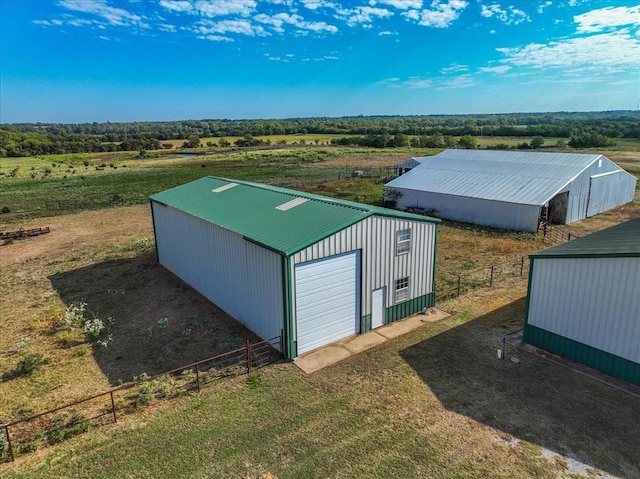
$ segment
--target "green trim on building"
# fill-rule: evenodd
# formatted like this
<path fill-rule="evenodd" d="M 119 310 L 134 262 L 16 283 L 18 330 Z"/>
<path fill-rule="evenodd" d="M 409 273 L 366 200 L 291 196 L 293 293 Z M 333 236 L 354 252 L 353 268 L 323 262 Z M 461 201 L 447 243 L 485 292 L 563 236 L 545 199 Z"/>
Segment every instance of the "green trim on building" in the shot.
<path fill-rule="evenodd" d="M 531 254 L 530 257 L 541 258 L 598 258 L 621 257 L 640 257 L 640 218 L 636 218 L 574 240 Z"/>
<path fill-rule="evenodd" d="M 523 334 L 523 341 L 561 356 L 586 365 L 592 368 L 634 384 L 640 386 L 640 364 L 559 335 L 525 323 Z"/>
<path fill-rule="evenodd" d="M 425 308 L 429 308 L 435 305 L 434 293 L 429 293 L 429 294 L 418 297 L 398 304 L 387 308 L 385 312 L 385 324 L 387 324 L 420 312 Z"/>
<path fill-rule="evenodd" d="M 434 234 L 433 255 L 432 278 L 432 290 L 434 293 L 437 291 L 436 286 L 436 271 L 437 253 L 438 231 L 437 225 L 434 229 Z M 432 306 L 435 306 L 435 293 L 434 295 L 433 302 Z"/>
<path fill-rule="evenodd" d="M 284 326 L 283 331 L 284 335 L 283 340 L 283 353 L 284 357 L 290 360 L 294 359 L 297 355 L 297 341 L 293 340 L 295 330 L 293 308 L 293 279 L 291 273 L 291 258 L 283 255 L 283 281 L 284 303 Z"/>
<path fill-rule="evenodd" d="M 361 333 L 365 333 L 371 330 L 372 329 L 371 322 L 371 314 L 369 314 L 361 317 L 360 328 Z"/>
<path fill-rule="evenodd" d="M 382 216 L 438 224 L 439 219 L 358 203 L 346 201 L 268 185 L 214 177 L 206 177 L 150 196 L 150 200 L 179 210 L 185 213 L 212 223 L 242 236 L 247 240 L 283 255 L 291 255 L 371 216 Z"/>

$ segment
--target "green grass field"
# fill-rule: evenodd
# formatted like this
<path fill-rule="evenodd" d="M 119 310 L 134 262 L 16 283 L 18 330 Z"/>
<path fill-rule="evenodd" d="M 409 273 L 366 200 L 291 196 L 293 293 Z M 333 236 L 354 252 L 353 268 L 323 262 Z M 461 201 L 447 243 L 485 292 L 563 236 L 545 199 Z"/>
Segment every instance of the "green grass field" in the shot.
<path fill-rule="evenodd" d="M 521 363 L 496 360 L 495 351 L 503 334 L 519 327 L 524 304 L 522 283 L 511 285 L 508 290 L 488 291 L 473 298 L 473 304 L 463 300 L 448 305 L 460 312 L 450 318 L 423 328 L 307 377 L 292 364 L 273 366 L 204 390 L 200 395 L 164 402 L 138 415 L 127 416 L 118 425 L 93 431 L 0 468 L 0 478 L 64 478 L 161 477 L 219 478 L 235 477 L 262 478 L 447 478 L 578 478 L 564 458 L 545 460 L 543 450 L 579 458 L 591 468 L 590 478 L 600 471 L 628 479 L 639 477 L 640 451 L 637 447 L 638 399 L 539 357 L 508 349 L 508 356 L 519 356 Z"/>

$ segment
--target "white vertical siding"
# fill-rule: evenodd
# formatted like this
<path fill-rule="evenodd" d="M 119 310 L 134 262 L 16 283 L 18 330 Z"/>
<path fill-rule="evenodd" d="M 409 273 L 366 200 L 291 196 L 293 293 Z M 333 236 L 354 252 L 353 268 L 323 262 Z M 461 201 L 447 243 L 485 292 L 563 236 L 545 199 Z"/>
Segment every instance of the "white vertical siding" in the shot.
<path fill-rule="evenodd" d="M 527 320 L 529 324 L 640 364 L 640 258 L 535 258 L 533 264 Z"/>
<path fill-rule="evenodd" d="M 592 176 L 591 179 L 590 196 L 586 214 L 587 217 L 593 216 L 633 200 L 635 191 L 636 179 L 622 170 L 617 171 L 605 174 Z"/>
<path fill-rule="evenodd" d="M 284 321 L 282 267 L 281 256 L 246 240 L 241 236 L 213 224 L 170 207 L 152 202 L 154 224 L 159 261 L 164 266 L 248 328 L 265 340 L 279 336 Z"/>
<path fill-rule="evenodd" d="M 635 190 L 635 182 L 629 174 L 622 172 L 618 166 L 608 159 L 602 156 L 593 162 L 571 181 L 569 188 L 569 200 L 566 224 L 574 222 L 623 204 L 631 200 L 625 199 L 630 193 L 632 200 Z M 592 176 L 609 173 L 619 171 L 626 178 L 630 179 L 632 183 L 622 180 L 622 184 L 612 187 L 607 184 L 618 182 L 616 175 L 607 175 L 601 183 L 597 186 L 595 192 L 590 181 Z M 587 209 L 598 208 L 591 205 L 607 204 L 607 208 L 590 214 Z"/>
<path fill-rule="evenodd" d="M 435 247 L 436 224 L 395 218 L 372 216 L 331 236 L 301 251 L 293 256 L 293 263 L 300 263 L 348 252 L 358 249 L 362 251 L 361 258 L 362 290 L 361 295 L 362 315 L 371 314 L 371 294 L 373 290 L 386 286 L 386 303 L 388 307 L 394 305 L 395 280 L 406 276 L 410 277 L 410 299 L 422 296 L 433 292 L 433 278 Z M 411 253 L 396 256 L 396 232 L 404 229 L 411 229 Z"/>
<path fill-rule="evenodd" d="M 540 206 L 505 202 L 475 198 L 399 188 L 394 188 L 401 192 L 402 196 L 398 202 L 398 207 L 402 208 L 411 207 L 418 207 L 433 210 L 438 217 L 458 221 L 519 231 L 537 232 Z"/>

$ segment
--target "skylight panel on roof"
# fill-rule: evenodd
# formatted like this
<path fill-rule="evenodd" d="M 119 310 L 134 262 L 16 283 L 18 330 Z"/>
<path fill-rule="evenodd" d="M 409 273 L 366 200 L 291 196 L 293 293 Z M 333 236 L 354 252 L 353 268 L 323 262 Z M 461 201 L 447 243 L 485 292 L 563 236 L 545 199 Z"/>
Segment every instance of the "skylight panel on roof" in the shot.
<path fill-rule="evenodd" d="M 213 189 L 212 192 L 217 193 L 219 193 L 225 191 L 234 187 L 238 185 L 238 183 L 231 182 L 231 183 L 226 184 L 217 188 Z"/>
<path fill-rule="evenodd" d="M 294 199 L 280 205 L 276 207 L 276 209 L 282 211 L 286 211 L 291 209 L 308 201 L 308 198 L 298 197 Z"/>

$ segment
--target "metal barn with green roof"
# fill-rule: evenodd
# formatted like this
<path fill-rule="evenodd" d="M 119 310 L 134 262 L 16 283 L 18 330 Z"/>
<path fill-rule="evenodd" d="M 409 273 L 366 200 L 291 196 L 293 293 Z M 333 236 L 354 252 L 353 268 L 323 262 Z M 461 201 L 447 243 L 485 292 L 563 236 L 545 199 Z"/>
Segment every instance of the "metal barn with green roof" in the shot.
<path fill-rule="evenodd" d="M 530 255 L 531 264 L 523 338 L 525 342 L 640 386 L 640 217 L 592 234 Z"/>
<path fill-rule="evenodd" d="M 290 359 L 346 337 L 363 332 L 416 313 L 434 305 L 437 219 L 256 183 L 213 177 L 207 177 L 150 196 L 158 260 L 164 266 L 263 339 L 282 337 L 285 356 Z"/>

